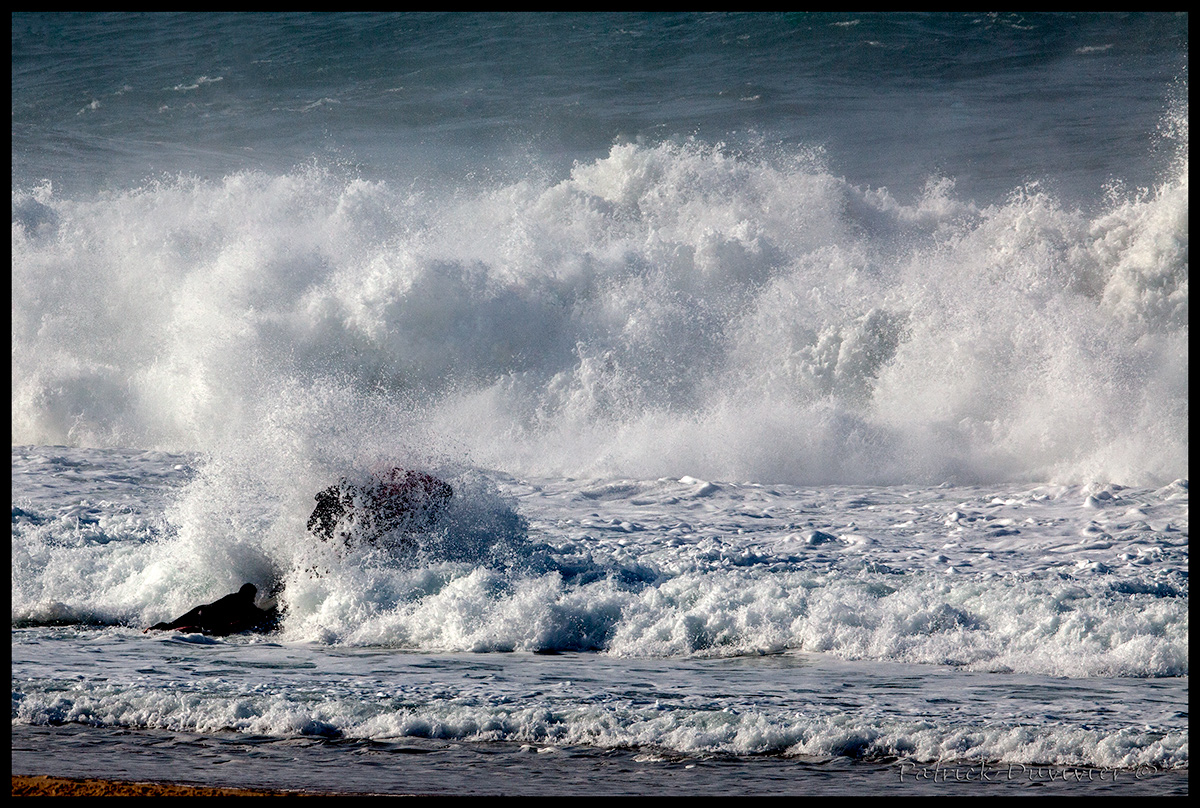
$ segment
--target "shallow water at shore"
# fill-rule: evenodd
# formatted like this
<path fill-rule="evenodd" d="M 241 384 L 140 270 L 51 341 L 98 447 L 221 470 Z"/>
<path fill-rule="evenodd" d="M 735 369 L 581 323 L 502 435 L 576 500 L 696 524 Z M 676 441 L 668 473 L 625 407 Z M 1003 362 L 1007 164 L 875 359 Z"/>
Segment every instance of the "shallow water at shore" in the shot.
<path fill-rule="evenodd" d="M 1086 767 L 944 764 L 921 766 L 897 762 L 869 764 L 842 759 L 803 761 L 770 756 L 750 758 L 708 757 L 646 758 L 628 750 L 547 749 L 518 744 L 473 744 L 405 739 L 393 743 L 312 739 L 276 739 L 116 730 L 75 726 L 37 727 L 13 725 L 13 774 L 42 772 L 50 768 L 62 776 L 123 778 L 222 787 L 349 793 L 445 795 L 611 796 L 622 795 L 788 795 L 1019 796 L 1187 795 L 1188 771 L 1123 770 Z"/>

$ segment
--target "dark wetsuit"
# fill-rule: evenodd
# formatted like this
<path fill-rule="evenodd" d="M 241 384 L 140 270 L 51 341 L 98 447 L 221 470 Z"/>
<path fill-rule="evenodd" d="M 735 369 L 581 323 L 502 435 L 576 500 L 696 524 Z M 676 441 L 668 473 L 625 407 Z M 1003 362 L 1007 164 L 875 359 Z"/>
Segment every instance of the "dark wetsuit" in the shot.
<path fill-rule="evenodd" d="M 226 596 L 213 603 L 199 606 L 170 622 L 159 623 L 146 630 L 173 630 L 188 631 L 220 636 L 249 631 L 270 631 L 278 626 L 278 613 L 274 610 L 262 610 L 255 605 L 256 587 L 248 582 L 238 592 Z"/>

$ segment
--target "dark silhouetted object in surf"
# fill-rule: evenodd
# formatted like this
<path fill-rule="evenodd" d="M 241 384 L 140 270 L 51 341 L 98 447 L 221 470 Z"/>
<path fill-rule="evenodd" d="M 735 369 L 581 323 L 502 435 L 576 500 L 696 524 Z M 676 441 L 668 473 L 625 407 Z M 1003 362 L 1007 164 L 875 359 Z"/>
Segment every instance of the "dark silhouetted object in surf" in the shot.
<path fill-rule="evenodd" d="M 279 616 L 276 609 L 263 610 L 254 605 L 257 589 L 253 584 L 247 583 L 237 592 L 226 596 L 212 603 L 199 606 L 172 621 L 159 623 L 145 630 L 171 630 L 217 636 L 224 636 L 245 632 L 268 632 L 278 628 Z"/>
<path fill-rule="evenodd" d="M 368 483 L 355 483 L 343 477 L 337 485 L 328 487 L 315 496 L 316 506 L 307 523 L 308 530 L 323 540 L 337 539 L 345 543 L 362 542 L 373 544 L 389 533 L 402 545 L 416 545 L 414 536 L 433 528 L 447 509 L 454 493 L 449 484 L 427 473 L 394 468 L 389 471 L 375 476 Z"/>

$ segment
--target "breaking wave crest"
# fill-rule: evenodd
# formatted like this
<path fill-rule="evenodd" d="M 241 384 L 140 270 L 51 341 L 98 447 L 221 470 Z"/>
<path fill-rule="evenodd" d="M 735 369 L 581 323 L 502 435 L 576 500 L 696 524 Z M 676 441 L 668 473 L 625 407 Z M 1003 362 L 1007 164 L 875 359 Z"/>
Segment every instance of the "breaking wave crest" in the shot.
<path fill-rule="evenodd" d="M 1188 182 L 1185 116 L 1169 135 L 1182 144 L 1181 157 L 1155 189 L 1111 194 L 1088 212 L 1066 208 L 1039 186 L 1019 187 L 1005 203 L 982 208 L 956 197 L 951 179 L 931 180 L 921 198 L 901 201 L 884 189 L 857 188 L 831 173 L 816 152 L 746 153 L 694 141 L 622 145 L 556 180 L 531 169 L 526 180 L 449 188 L 396 187 L 313 165 L 278 176 L 244 171 L 214 182 L 182 177 L 92 197 L 60 198 L 49 185 L 13 192 L 13 442 L 208 451 L 225 442 L 252 443 L 260 433 L 322 445 L 354 432 L 389 436 L 425 451 L 515 473 L 658 476 L 852 483 L 1037 480 L 1161 483 L 1187 474 Z"/>

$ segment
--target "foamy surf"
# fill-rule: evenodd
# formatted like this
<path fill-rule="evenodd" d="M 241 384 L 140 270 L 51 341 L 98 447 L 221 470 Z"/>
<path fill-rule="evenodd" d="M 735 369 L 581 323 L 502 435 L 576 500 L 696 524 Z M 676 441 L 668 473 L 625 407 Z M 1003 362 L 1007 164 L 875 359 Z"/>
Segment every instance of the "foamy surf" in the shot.
<path fill-rule="evenodd" d="M 946 665 L 968 670 L 1074 677 L 1167 677 L 1188 675 L 1187 488 L 1183 480 L 1160 489 L 1113 487 L 962 488 L 793 487 L 701 481 L 695 478 L 596 482 L 512 478 L 465 470 L 445 476 L 456 488 L 454 509 L 416 550 L 374 546 L 340 549 L 303 529 L 312 500 L 217 464 L 193 469 L 170 457 L 101 451 L 90 496 L 81 483 L 79 504 L 54 505 L 53 494 L 24 486 L 52 469 L 69 473 L 88 456 L 28 447 L 14 452 L 14 473 L 23 494 L 14 504 L 13 619 L 17 625 L 149 625 L 250 581 L 277 599 L 285 615 L 281 639 L 322 645 L 400 648 L 427 653 L 597 651 L 620 657 L 723 657 L 805 651 L 851 659 Z M 143 478 L 162 481 L 161 503 L 124 504 Z"/>
<path fill-rule="evenodd" d="M 215 182 L 183 178 L 98 197 L 59 199 L 50 187 L 13 193 L 13 442 L 208 450 L 221 441 L 252 441 L 262 426 L 310 409 L 302 441 L 324 441 L 320 431 L 343 428 L 386 435 L 416 428 L 424 451 L 469 454 L 475 464 L 518 474 L 700 476 L 787 482 L 902 483 L 1047 481 L 1161 484 L 1187 474 L 1187 159 L 1155 189 L 1088 214 L 1065 207 L 1040 188 L 1017 189 L 1009 201 L 978 210 L 942 181 L 910 203 L 839 179 L 813 157 L 743 154 L 699 143 L 615 146 L 606 158 L 575 166 L 569 177 L 442 191 L 393 187 L 315 168 L 277 176 L 245 171 Z"/>

